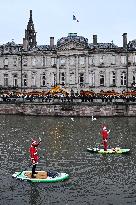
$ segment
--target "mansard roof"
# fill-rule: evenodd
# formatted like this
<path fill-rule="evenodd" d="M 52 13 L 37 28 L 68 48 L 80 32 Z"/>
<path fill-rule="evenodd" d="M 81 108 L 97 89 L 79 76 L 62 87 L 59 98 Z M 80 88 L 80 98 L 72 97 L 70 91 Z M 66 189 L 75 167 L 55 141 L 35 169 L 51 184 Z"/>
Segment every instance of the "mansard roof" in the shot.
<path fill-rule="evenodd" d="M 15 47 L 22 46 L 22 44 L 17 44 L 13 41 L 9 42 L 5 43 L 7 44 L 3 44 L 3 46 L 10 47 L 10 46 Z"/>
<path fill-rule="evenodd" d="M 95 47 L 96 48 L 103 49 L 107 49 L 118 48 L 118 46 L 112 43 L 97 43 L 97 45 L 95 45 L 92 43 L 91 43 L 87 45 L 90 47 L 88 48 L 93 49 Z"/>
<path fill-rule="evenodd" d="M 50 46 L 51 45 L 38 45 L 35 47 L 39 50 L 44 51 L 44 50 L 48 50 L 52 49 Z M 57 49 L 56 48 L 56 46 L 54 45 L 53 49 Z"/>

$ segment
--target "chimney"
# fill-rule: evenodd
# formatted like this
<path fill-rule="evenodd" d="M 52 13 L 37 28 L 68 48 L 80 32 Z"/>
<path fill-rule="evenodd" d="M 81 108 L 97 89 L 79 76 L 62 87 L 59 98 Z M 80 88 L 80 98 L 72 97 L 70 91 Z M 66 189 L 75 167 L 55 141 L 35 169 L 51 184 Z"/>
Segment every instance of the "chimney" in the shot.
<path fill-rule="evenodd" d="M 126 49 L 127 47 L 127 33 L 123 33 L 123 48 Z"/>
<path fill-rule="evenodd" d="M 54 37 L 50 37 L 50 47 L 53 48 L 54 46 Z"/>
<path fill-rule="evenodd" d="M 25 38 L 23 38 L 23 48 L 26 52 L 28 49 L 28 40 Z"/>
<path fill-rule="evenodd" d="M 93 35 L 93 44 L 96 45 L 97 45 L 97 35 Z"/>

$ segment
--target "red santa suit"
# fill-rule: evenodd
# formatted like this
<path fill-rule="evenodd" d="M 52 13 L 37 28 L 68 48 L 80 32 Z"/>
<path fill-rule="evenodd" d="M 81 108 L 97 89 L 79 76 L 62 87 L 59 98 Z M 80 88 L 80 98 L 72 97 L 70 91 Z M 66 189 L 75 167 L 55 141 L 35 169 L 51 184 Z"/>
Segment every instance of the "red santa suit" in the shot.
<path fill-rule="evenodd" d="M 32 143 L 29 150 L 30 151 L 30 155 L 32 163 L 33 164 L 37 164 L 39 159 L 37 152 L 37 146 L 40 144 L 36 142 L 38 141 L 32 141 Z"/>
<path fill-rule="evenodd" d="M 102 131 L 101 132 L 102 140 L 103 138 L 104 151 L 107 151 L 108 146 L 107 139 L 108 141 L 109 132 L 111 131 L 107 131 L 106 126 L 104 126 Z"/>

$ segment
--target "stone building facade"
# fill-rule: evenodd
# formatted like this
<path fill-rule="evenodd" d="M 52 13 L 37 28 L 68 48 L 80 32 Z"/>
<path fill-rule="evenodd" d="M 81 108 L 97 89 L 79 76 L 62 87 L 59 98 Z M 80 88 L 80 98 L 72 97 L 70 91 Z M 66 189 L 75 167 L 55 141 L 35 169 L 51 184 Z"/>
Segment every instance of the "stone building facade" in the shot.
<path fill-rule="evenodd" d="M 123 43 L 122 47 L 115 46 L 113 42 L 109 43 L 97 43 L 97 35 L 93 35 L 93 43 L 88 43 L 88 39 L 82 36 L 78 36 L 77 33 L 69 33 L 67 37 L 63 37 L 57 41 L 56 46 L 54 43 L 54 37 L 50 37 L 50 45 L 37 45 L 36 38 L 36 34 L 32 17 L 32 10 L 30 10 L 30 17 L 22 44 L 17 44 L 13 41 L 0 46 L 0 85 L 1 89 L 6 89 L 26 91 L 30 91 L 34 90 L 41 91 L 47 91 L 56 85 L 60 85 L 69 91 L 80 92 L 80 90 L 92 90 L 96 92 L 111 90 L 114 90 L 121 93 L 124 90 L 129 90 L 135 87 L 136 81 L 136 39 L 127 43 L 127 33 L 123 33 Z"/>

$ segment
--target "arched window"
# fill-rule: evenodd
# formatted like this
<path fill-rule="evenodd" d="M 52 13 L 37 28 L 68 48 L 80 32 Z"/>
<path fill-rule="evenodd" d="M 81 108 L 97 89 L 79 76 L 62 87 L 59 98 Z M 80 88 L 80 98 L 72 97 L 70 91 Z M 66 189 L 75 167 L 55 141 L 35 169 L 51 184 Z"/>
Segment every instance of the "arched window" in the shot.
<path fill-rule="evenodd" d="M 121 74 L 121 86 L 126 86 L 126 72 L 124 70 Z"/>

